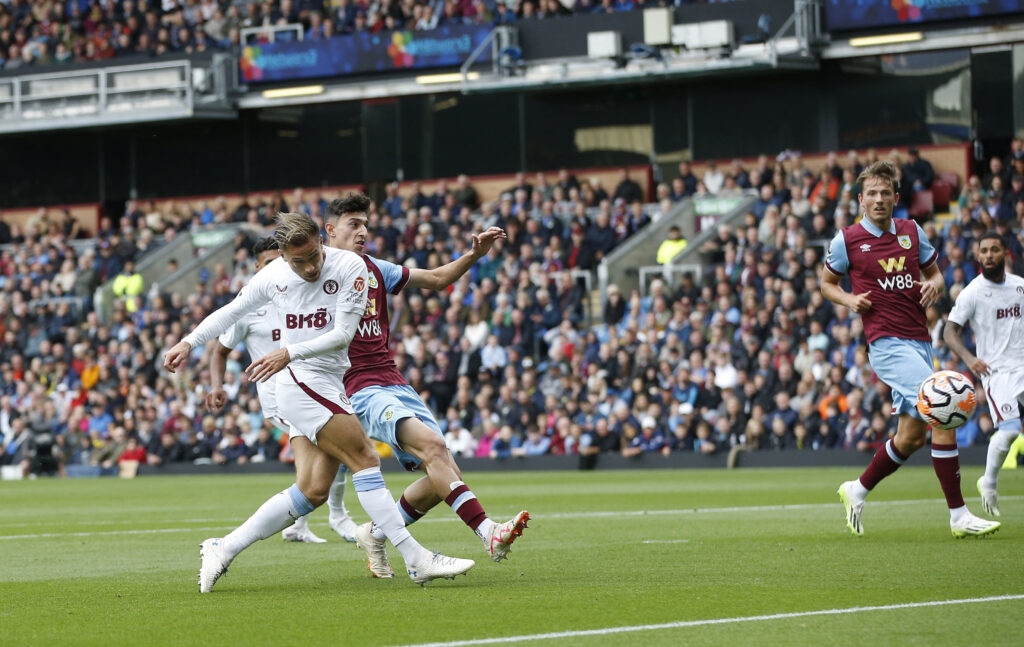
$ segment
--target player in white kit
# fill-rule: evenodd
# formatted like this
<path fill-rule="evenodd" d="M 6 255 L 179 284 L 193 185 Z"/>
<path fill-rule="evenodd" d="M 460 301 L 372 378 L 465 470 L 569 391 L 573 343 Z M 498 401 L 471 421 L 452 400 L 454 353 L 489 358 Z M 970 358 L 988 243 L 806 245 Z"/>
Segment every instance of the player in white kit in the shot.
<path fill-rule="evenodd" d="M 421 584 L 440 577 L 452 578 L 469 570 L 475 562 L 429 552 L 410 535 L 381 474 L 379 458 L 355 415 L 344 389 L 343 376 L 350 364 L 347 350 L 366 307 L 368 275 L 365 263 L 357 254 L 323 247 L 318 226 L 305 214 L 279 213 L 274 236 L 283 254 L 258 273 L 232 302 L 207 317 L 185 338 L 164 354 L 164 368 L 172 372 L 187 360 L 194 349 L 217 337 L 247 313 L 269 306 L 277 309 L 283 322 L 281 348 L 255 361 L 246 370 L 257 384 L 277 374 L 276 398 L 290 426 L 291 445 L 296 458 L 296 484 L 270 498 L 243 524 L 224 537 L 207 539 L 201 545 L 200 592 L 209 592 L 237 554 L 256 541 L 276 534 L 325 501 L 329 492 L 313 486 L 327 472 L 329 484 L 342 462 L 353 471 L 353 484 L 362 506 L 402 555 L 410 578 Z"/>
<path fill-rule="evenodd" d="M 981 380 L 996 430 L 990 440 L 984 474 L 977 483 L 986 512 L 999 517 L 997 486 L 998 473 L 1011 444 L 1021 431 L 1020 405 L 1024 405 L 1024 279 L 1006 271 L 1006 246 L 1000 235 L 990 231 L 979 239 L 978 259 L 983 271 L 962 290 L 949 316 L 943 337 L 945 342 Z M 970 322 L 976 342 L 976 355 L 964 346 L 962 337 L 963 327 Z"/>
<path fill-rule="evenodd" d="M 266 307 L 245 315 L 218 338 L 218 344 L 211 357 L 210 376 L 211 388 L 206 398 L 206 406 L 213 411 L 219 411 L 227 402 L 227 395 L 222 386 L 228 354 L 239 344 L 244 344 L 251 358 L 255 360 L 266 355 L 280 347 L 282 324 L 276 308 Z M 330 489 L 328 504 L 330 510 L 329 526 L 346 541 L 355 542 L 356 525 L 352 520 L 344 504 L 346 468 L 342 465 L 335 477 Z M 283 430 L 288 428 L 288 423 L 280 417 L 275 396 L 275 380 L 257 383 L 257 391 L 265 422 Z M 291 526 L 281 532 L 286 541 L 312 543 L 322 543 L 327 541 L 317 536 L 309 527 L 307 515 L 303 515 Z M 255 257 L 254 267 L 257 272 L 270 262 L 281 255 L 274 237 L 266 237 L 257 242 L 252 252 Z"/>

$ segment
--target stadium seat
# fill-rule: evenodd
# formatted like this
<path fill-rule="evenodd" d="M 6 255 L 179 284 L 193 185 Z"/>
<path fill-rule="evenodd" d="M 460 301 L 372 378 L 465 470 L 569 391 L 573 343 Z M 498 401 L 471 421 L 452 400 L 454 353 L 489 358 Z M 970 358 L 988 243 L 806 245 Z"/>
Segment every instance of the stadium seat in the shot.
<path fill-rule="evenodd" d="M 959 184 L 960 180 L 959 176 L 956 172 L 948 171 L 937 173 L 937 179 L 946 183 L 951 189 L 951 194 L 957 194 L 959 190 Z"/>
<path fill-rule="evenodd" d="M 934 214 L 934 202 L 932 190 L 925 189 L 914 193 L 909 212 L 910 217 L 916 220 L 927 220 Z"/>
<path fill-rule="evenodd" d="M 933 197 L 934 207 L 936 211 L 944 211 L 948 210 L 953 190 L 952 186 L 942 179 L 937 179 L 932 183 L 931 190 Z"/>

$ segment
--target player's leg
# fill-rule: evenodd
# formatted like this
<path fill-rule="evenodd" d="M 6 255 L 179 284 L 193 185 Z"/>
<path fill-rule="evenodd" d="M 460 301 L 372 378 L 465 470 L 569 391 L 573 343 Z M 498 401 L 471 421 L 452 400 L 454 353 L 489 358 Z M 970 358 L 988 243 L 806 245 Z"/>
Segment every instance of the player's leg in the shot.
<path fill-rule="evenodd" d="M 331 486 L 328 501 L 329 511 L 329 525 L 336 533 L 348 542 L 355 542 L 355 531 L 357 526 L 352 519 L 344 503 L 344 498 L 346 487 L 346 476 L 349 470 L 343 463 L 335 476 Z"/>
<path fill-rule="evenodd" d="M 327 499 L 333 474 L 337 473 L 339 462 L 318 448 L 305 436 L 292 430 L 291 447 L 296 459 L 296 483 L 300 490 L 315 508 L 320 506 Z M 296 520 L 294 524 L 282 530 L 282 538 L 287 541 L 309 543 L 326 543 L 309 528 L 308 522 L 309 514 L 305 514 Z"/>
<path fill-rule="evenodd" d="M 932 372 L 932 355 L 930 343 L 894 338 L 881 338 L 869 345 L 869 358 L 873 370 L 891 389 L 893 400 L 892 413 L 899 416 L 897 434 L 877 450 L 868 466 L 859 478 L 842 483 L 838 492 L 845 508 L 848 528 L 855 534 L 863 535 L 862 511 L 868 493 L 906 462 L 908 457 L 925 443 L 927 428 L 916 409 L 917 393 L 919 386 Z"/>
<path fill-rule="evenodd" d="M 996 426 L 988 447 L 985 474 L 977 481 L 977 487 L 982 499 L 983 508 L 989 515 L 1000 516 L 997 491 L 998 474 L 1012 443 L 1021 432 L 1020 401 L 1024 399 L 1024 371 L 998 372 L 981 378 L 985 389 L 991 417 Z"/>
<path fill-rule="evenodd" d="M 972 514 L 967 508 L 962 495 L 958 451 L 956 439 L 956 430 L 943 430 L 932 428 L 932 458 L 933 466 L 945 496 L 950 514 L 950 528 L 954 537 L 983 536 L 996 532 L 1000 526 L 999 522 L 982 519 Z"/>
<path fill-rule="evenodd" d="M 376 525 L 382 528 L 384 533 L 401 554 L 406 564 L 409 575 L 415 582 L 422 583 L 440 577 L 452 578 L 467 571 L 474 565 L 473 561 L 446 557 L 426 550 L 411 536 L 398 512 L 390 493 L 386 487 L 380 468 L 379 458 L 355 416 L 341 411 L 330 418 L 317 435 L 318 444 L 324 451 L 345 463 L 353 472 L 353 484 L 361 504 Z"/>
<path fill-rule="evenodd" d="M 394 385 L 385 387 L 371 387 L 357 393 L 353 403 L 360 412 L 370 437 L 391 446 L 399 462 L 409 470 L 422 469 L 428 475 L 409 486 L 398 502 L 399 511 L 407 525 L 413 523 L 441 501 L 445 501 L 479 537 L 495 561 L 505 558 L 512 542 L 521 535 L 529 518 L 529 512 L 522 511 L 506 523 L 494 523 L 487 515 L 476 496 L 462 480 L 461 471 L 445 445 L 442 432 L 432 413 L 415 391 L 407 385 Z M 383 536 L 379 529 L 372 529 L 371 534 L 378 540 Z"/>
<path fill-rule="evenodd" d="M 461 471 L 447 448 L 432 416 L 427 420 L 413 417 L 400 420 L 397 425 L 397 437 L 402 449 L 418 459 L 427 476 L 413 484 L 417 488 L 407 490 L 400 501 L 407 524 L 413 521 L 443 499 L 462 520 L 480 539 L 495 562 L 506 558 L 512 543 L 520 536 L 529 519 L 529 513 L 523 510 L 507 522 L 497 523 L 490 519 L 476 496 L 462 480 Z M 427 491 L 424 479 L 428 482 L 433 491 Z"/>
<path fill-rule="evenodd" d="M 234 558 L 243 550 L 257 541 L 272 536 L 287 527 L 325 501 L 331 477 L 337 471 L 338 461 L 320 450 L 305 437 L 293 437 L 290 442 L 295 455 L 296 483 L 271 497 L 240 526 L 224 537 L 207 539 L 201 545 L 200 592 L 209 592 Z"/>

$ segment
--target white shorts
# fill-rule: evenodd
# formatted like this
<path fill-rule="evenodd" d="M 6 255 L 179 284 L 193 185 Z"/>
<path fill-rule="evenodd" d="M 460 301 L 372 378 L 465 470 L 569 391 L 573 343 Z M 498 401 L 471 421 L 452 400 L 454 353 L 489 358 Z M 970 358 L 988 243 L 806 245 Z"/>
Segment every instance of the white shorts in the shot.
<path fill-rule="evenodd" d="M 287 426 L 281 426 L 277 423 L 283 422 L 277 407 L 276 394 L 276 387 L 277 375 L 274 378 L 264 383 L 257 383 L 257 393 L 263 417 L 271 420 L 274 425 L 286 430 Z"/>
<path fill-rule="evenodd" d="M 344 390 L 342 375 L 296 371 L 287 367 L 277 375 L 276 396 L 279 405 L 277 414 L 289 423 L 289 438 L 304 436 L 316 445 L 316 435 L 334 415 L 341 414 L 354 415 L 352 405 Z"/>
<path fill-rule="evenodd" d="M 998 426 L 1002 421 L 1020 419 L 1020 411 L 1019 406 L 1024 403 L 1024 368 L 1018 369 L 998 369 L 981 379 L 994 426 Z"/>

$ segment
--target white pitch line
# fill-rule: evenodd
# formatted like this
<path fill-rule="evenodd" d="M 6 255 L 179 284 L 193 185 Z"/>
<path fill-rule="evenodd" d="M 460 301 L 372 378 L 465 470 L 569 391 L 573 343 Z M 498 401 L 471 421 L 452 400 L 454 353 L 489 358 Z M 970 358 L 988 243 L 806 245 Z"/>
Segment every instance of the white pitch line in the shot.
<path fill-rule="evenodd" d="M 739 507 L 721 507 L 651 510 L 601 511 L 556 513 L 543 514 L 532 519 L 534 522 L 555 519 L 575 519 L 620 517 L 675 516 L 722 513 L 747 513 L 807 510 L 830 510 L 838 508 L 841 504 L 836 503 L 802 504 L 787 504 Z M 178 528 L 80 532 L 74 533 L 51 533 L 12 535 L 0 535 L 0 540 L 31 539 L 70 536 L 74 537 L 131 534 L 173 533 L 206 530 L 232 529 L 243 521 L 238 519 L 233 525 L 209 527 Z M 919 500 L 900 500 L 871 502 L 872 507 L 944 503 L 944 499 L 923 499 Z M 431 523 L 448 523 L 461 522 L 460 518 L 449 516 L 435 516 L 419 520 L 416 524 Z M 1024 499 L 1022 495 L 1000 496 L 1001 501 Z M 94 522 L 99 526 L 121 522 Z M 221 521 L 204 519 L 183 521 Z M 5 526 L 0 522 L 0 528 Z"/>
<path fill-rule="evenodd" d="M 173 528 L 159 529 L 149 529 L 127 530 L 82 532 L 64 533 L 47 533 L 1 536 L 0 540 L 32 539 L 43 538 L 68 537 L 110 536 L 119 535 L 160 534 L 165 533 L 178 533 L 195 531 L 230 530 L 236 526 L 216 526 L 214 527 Z"/>
<path fill-rule="evenodd" d="M 645 544 L 682 544 L 689 543 L 689 539 L 673 539 L 671 540 L 644 540 L 640 543 Z"/>
<path fill-rule="evenodd" d="M 917 608 L 934 607 L 1016 600 L 1024 600 L 1024 594 L 1009 594 L 1004 595 L 975 598 L 931 601 L 810 611 L 710 619 L 654 624 L 559 632 L 444 642 L 410 644 L 402 647 L 460 647 L 476 645 L 502 644 L 587 636 L 594 636 L 726 624 L 780 620 L 818 616 L 843 615 L 870 612 Z"/>

